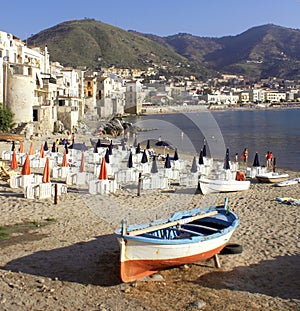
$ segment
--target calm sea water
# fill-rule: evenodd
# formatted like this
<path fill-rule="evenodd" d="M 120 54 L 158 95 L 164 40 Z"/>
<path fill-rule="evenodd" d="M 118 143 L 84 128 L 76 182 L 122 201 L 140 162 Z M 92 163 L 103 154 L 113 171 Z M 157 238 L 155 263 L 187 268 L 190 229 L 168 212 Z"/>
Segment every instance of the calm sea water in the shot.
<path fill-rule="evenodd" d="M 148 139 L 152 139 L 156 141 L 159 137 L 169 142 L 181 152 L 198 155 L 205 141 L 209 155 L 215 158 L 223 159 L 227 148 L 229 148 L 231 159 L 234 159 L 235 152 L 241 155 L 244 148 L 248 148 L 249 152 L 249 162 L 252 163 L 256 152 L 258 152 L 261 165 L 265 165 L 265 155 L 267 151 L 271 151 L 276 159 L 277 167 L 300 171 L 300 109 L 284 109 L 280 110 L 254 110 L 232 111 L 185 113 L 157 115 L 137 117 L 131 120 L 133 123 L 146 131 L 139 132 L 137 136 L 138 142 L 142 142 Z M 167 150 L 172 156 L 173 150 Z"/>

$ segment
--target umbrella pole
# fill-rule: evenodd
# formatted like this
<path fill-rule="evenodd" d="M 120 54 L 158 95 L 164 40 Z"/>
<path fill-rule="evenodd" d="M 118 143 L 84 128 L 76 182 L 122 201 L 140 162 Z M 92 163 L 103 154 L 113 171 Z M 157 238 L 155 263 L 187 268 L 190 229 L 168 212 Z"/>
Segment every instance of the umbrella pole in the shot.
<path fill-rule="evenodd" d="M 141 190 L 142 175 L 142 173 L 139 173 L 138 182 L 137 196 L 140 196 Z"/>

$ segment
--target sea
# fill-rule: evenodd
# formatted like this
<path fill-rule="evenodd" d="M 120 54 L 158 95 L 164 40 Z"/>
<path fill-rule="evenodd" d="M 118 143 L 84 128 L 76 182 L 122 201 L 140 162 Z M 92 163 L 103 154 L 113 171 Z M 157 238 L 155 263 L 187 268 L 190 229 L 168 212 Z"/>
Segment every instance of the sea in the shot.
<path fill-rule="evenodd" d="M 272 152 L 275 159 L 277 168 L 288 169 L 300 172 L 300 109 L 295 108 L 293 109 L 240 110 L 206 111 L 183 113 L 161 114 L 134 117 L 128 120 L 140 129 L 134 139 L 141 143 L 145 142 L 149 139 L 151 144 L 155 144 L 158 140 L 164 141 L 169 145 L 165 147 L 163 152 L 172 155 L 174 148 L 177 148 L 178 154 L 181 152 L 197 156 L 204 147 L 207 151 L 207 156 L 222 160 L 228 150 L 232 161 L 238 153 L 239 160 L 244 149 L 247 148 L 249 153 L 249 165 L 253 162 L 255 154 L 258 153 L 260 165 L 266 165 L 266 161 L 265 156 L 268 151 Z"/>

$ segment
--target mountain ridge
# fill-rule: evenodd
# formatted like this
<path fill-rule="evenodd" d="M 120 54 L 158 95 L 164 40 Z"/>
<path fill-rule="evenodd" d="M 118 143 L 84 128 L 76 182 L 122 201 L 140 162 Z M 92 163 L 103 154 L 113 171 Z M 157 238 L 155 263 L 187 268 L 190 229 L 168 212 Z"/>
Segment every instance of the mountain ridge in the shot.
<path fill-rule="evenodd" d="M 27 39 L 28 44 L 42 46 L 47 44 L 52 59 L 61 63 L 65 66 L 85 66 L 96 69 L 102 66 L 109 66 L 145 69 L 152 66 L 160 66 L 159 75 L 194 75 L 199 78 L 215 77 L 220 72 L 235 74 L 242 74 L 253 80 L 274 76 L 284 79 L 300 79 L 300 30 L 269 24 L 253 27 L 237 35 L 220 37 L 201 37 L 186 33 L 179 33 L 174 35 L 163 37 L 151 34 L 145 34 L 131 30 L 126 30 L 92 19 L 67 21 L 42 31 Z"/>

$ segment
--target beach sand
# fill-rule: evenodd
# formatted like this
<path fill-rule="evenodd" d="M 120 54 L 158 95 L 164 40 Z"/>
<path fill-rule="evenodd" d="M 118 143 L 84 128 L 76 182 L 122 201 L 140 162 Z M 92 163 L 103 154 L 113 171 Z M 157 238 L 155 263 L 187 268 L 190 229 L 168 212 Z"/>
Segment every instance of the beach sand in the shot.
<path fill-rule="evenodd" d="M 228 194 L 230 206 L 240 217 L 240 224 L 230 242 L 240 244 L 244 247 L 242 254 L 228 255 L 220 255 L 221 269 L 215 268 L 213 260 L 206 261 L 165 270 L 151 280 L 142 280 L 129 284 L 121 283 L 119 275 L 119 246 L 113 233 L 125 217 L 130 224 L 143 222 L 170 216 L 173 212 L 184 209 L 215 204 L 223 204 L 226 194 L 202 195 L 195 188 L 183 187 L 174 184 L 169 191 L 142 191 L 141 196 L 137 196 L 137 188 L 128 186 L 110 195 L 89 195 L 86 187 L 69 186 L 67 194 L 60 197 L 57 205 L 51 200 L 34 200 L 24 199 L 22 189 L 11 189 L 6 181 L 0 181 L 0 226 L 12 225 L 12 233 L 9 238 L 0 240 L 0 310 L 184 310 L 300 310 L 299 206 L 278 203 L 275 197 L 299 197 L 300 184 L 283 188 L 253 181 L 248 191 Z M 10 144 L 1 143 L 1 148 L 9 150 Z M 300 173 L 288 172 L 293 177 L 299 177 Z M 36 142 L 36 149 L 40 148 L 41 140 Z"/>

